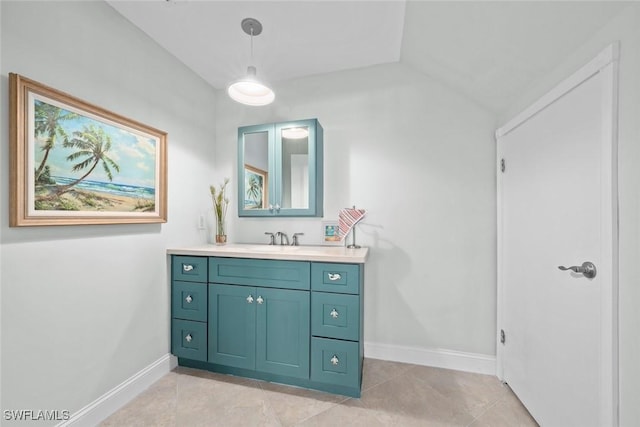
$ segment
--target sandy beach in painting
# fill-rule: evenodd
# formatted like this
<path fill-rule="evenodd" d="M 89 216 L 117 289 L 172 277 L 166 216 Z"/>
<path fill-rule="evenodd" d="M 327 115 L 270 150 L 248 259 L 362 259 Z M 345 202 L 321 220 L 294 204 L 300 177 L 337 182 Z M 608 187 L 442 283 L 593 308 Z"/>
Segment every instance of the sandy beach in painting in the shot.
<path fill-rule="evenodd" d="M 54 210 L 77 211 L 124 212 L 153 212 L 155 208 L 154 201 L 149 199 L 117 195 L 104 192 L 89 191 L 76 189 L 72 189 L 61 195 L 56 196 L 46 190 L 38 192 L 36 196 L 36 210 Z"/>

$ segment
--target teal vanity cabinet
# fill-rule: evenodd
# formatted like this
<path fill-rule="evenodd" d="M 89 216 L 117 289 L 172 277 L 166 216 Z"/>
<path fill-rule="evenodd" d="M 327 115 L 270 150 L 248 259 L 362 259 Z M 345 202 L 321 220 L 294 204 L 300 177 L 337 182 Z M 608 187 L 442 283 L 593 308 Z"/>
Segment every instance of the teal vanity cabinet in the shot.
<path fill-rule="evenodd" d="M 304 120 L 240 127 L 238 133 L 238 216 L 269 217 L 273 216 L 290 217 L 323 217 L 323 129 L 317 119 Z"/>
<path fill-rule="evenodd" d="M 207 276 L 208 270 L 207 259 L 202 257 L 180 256 L 173 256 L 171 266 L 171 299 L 172 324 L 171 329 L 171 341 L 172 351 L 174 355 L 194 360 L 207 361 L 207 315 L 208 301 Z"/>
<path fill-rule="evenodd" d="M 172 351 L 181 366 L 185 366 L 320 390 L 355 397 L 360 397 L 363 361 L 363 263 L 322 262 L 302 257 L 291 259 L 250 258 L 242 245 L 226 245 L 201 252 L 217 256 L 198 256 L 172 254 Z M 300 247 L 299 251 L 313 251 L 308 247 Z M 330 252 L 326 247 L 320 253 Z"/>

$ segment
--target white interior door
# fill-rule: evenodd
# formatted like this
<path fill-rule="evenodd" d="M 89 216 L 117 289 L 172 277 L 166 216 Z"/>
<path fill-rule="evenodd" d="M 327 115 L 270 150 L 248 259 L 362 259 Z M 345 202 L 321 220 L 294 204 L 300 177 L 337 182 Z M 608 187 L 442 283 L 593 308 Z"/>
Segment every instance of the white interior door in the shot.
<path fill-rule="evenodd" d="M 498 345 L 499 376 L 509 385 L 538 422 L 545 426 L 605 426 L 617 424 L 617 352 L 616 331 L 617 247 L 615 160 L 616 46 L 612 46 L 528 110 L 497 132 L 499 161 L 504 160 L 504 170 L 498 177 L 499 203 L 498 330 L 504 333 L 504 342 Z M 559 270 L 559 266 L 582 266 L 583 262 L 592 262 L 597 270 L 593 279 L 579 272 Z"/>

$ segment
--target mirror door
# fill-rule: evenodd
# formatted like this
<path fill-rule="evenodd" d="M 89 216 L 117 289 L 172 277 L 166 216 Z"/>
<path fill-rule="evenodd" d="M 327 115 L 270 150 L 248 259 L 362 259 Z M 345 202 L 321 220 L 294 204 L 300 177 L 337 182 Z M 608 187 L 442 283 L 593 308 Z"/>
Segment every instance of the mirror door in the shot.
<path fill-rule="evenodd" d="M 268 215 L 269 213 L 274 184 L 273 179 L 274 159 L 271 153 L 273 145 L 273 125 L 259 125 L 243 128 L 239 131 L 238 164 L 239 177 L 238 186 L 239 214 L 252 211 L 251 215 Z"/>
<path fill-rule="evenodd" d="M 309 209 L 309 187 L 310 183 L 309 170 L 309 126 L 298 127 L 282 128 L 280 131 L 280 149 L 278 155 L 278 160 L 281 165 L 281 181 L 279 186 L 280 194 L 279 200 L 283 209 Z"/>

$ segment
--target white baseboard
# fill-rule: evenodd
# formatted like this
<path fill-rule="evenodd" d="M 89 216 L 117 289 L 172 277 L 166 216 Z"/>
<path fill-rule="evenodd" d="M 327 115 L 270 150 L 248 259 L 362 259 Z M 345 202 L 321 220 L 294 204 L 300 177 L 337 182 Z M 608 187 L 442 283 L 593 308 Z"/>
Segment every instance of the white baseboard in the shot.
<path fill-rule="evenodd" d="M 109 391 L 77 412 L 73 413 L 70 419 L 59 424 L 55 427 L 65 427 L 72 426 L 76 427 L 95 426 L 112 414 L 125 405 L 159 379 L 177 366 L 177 359 L 170 354 L 166 354 Z"/>
<path fill-rule="evenodd" d="M 492 355 L 488 355 L 441 349 L 432 349 L 384 344 L 369 342 L 364 342 L 364 349 L 365 357 L 435 367 L 491 375 L 496 375 L 496 357 Z"/>

